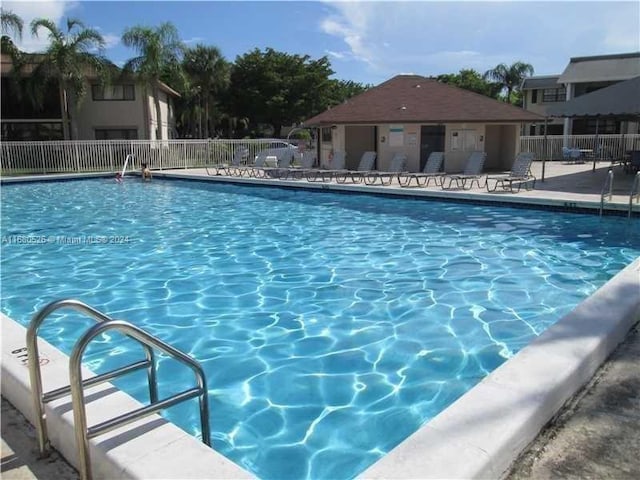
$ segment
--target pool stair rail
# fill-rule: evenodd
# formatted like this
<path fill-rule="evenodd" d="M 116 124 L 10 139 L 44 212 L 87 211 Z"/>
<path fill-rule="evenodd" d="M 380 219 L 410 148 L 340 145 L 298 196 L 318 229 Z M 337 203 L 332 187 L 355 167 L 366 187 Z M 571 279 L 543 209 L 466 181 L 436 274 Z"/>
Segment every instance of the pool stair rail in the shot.
<path fill-rule="evenodd" d="M 211 447 L 209 420 L 209 410 L 206 379 L 203 369 L 197 361 L 139 328 L 127 322 L 114 319 L 84 303 L 73 299 L 64 299 L 51 302 L 34 315 L 27 330 L 27 346 L 29 374 L 33 399 L 35 424 L 38 446 L 41 456 L 46 456 L 49 452 L 49 442 L 46 421 L 45 404 L 71 394 L 76 442 L 78 451 L 79 471 L 83 480 L 90 480 L 92 475 L 88 440 L 187 400 L 198 398 L 203 443 Z M 95 320 L 97 324 L 88 329 L 77 341 L 72 351 L 69 365 L 70 385 L 43 393 L 37 337 L 40 326 L 49 315 L 63 307 L 78 311 Z M 150 404 L 92 426 L 88 427 L 86 415 L 84 389 L 98 385 L 118 377 L 142 369 L 147 369 Z M 145 353 L 145 359 L 86 379 L 82 378 L 81 363 L 85 350 L 94 338 L 106 332 L 115 330 L 136 341 L 141 345 Z M 156 367 L 154 349 L 158 350 L 189 367 L 195 374 L 196 386 L 162 399 L 158 399 Z"/>
<path fill-rule="evenodd" d="M 125 160 L 121 174 L 121 177 L 124 177 L 126 172 L 127 167 L 130 160 L 133 161 L 135 157 L 134 156 L 133 154 L 128 154 L 125 159 Z"/>
<path fill-rule="evenodd" d="M 612 198 L 614 176 L 613 169 L 609 169 L 602 188 L 600 198 L 600 204 L 599 215 L 602 216 L 603 214 L 605 199 L 610 202 Z"/>
<path fill-rule="evenodd" d="M 628 214 L 628 218 L 631 218 L 633 209 L 633 205 L 634 199 L 637 204 L 640 200 L 640 172 L 637 172 L 634 178 L 630 192 L 629 201 Z"/>

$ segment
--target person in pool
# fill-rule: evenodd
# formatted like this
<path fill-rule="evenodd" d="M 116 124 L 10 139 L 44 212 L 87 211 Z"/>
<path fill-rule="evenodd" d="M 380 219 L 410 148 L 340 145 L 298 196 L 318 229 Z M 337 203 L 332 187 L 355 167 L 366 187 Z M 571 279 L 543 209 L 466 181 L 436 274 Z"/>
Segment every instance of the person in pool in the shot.
<path fill-rule="evenodd" d="M 121 173 L 119 172 L 117 172 L 115 178 L 115 179 L 117 183 L 121 183 L 123 182 L 123 178 Z"/>
<path fill-rule="evenodd" d="M 143 181 L 149 181 L 152 179 L 152 175 L 151 171 L 146 163 L 142 163 L 141 165 L 142 171 L 142 177 Z"/>

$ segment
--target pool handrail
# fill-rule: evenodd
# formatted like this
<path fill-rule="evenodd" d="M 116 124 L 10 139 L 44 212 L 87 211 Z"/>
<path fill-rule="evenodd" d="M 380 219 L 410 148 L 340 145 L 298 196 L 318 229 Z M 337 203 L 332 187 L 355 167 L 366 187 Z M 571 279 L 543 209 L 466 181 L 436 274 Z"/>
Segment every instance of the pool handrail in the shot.
<path fill-rule="evenodd" d="M 203 443 L 210 446 L 209 412 L 206 381 L 203 370 L 197 361 L 158 339 L 130 324 L 121 320 L 117 321 L 100 311 L 80 301 L 73 299 L 63 299 L 51 302 L 38 311 L 33 317 L 27 329 L 26 341 L 29 373 L 34 409 L 34 421 L 39 452 L 42 457 L 49 454 L 49 442 L 46 422 L 45 403 L 61 398 L 71 393 L 73 400 L 74 392 L 74 377 L 71 373 L 72 362 L 70 366 L 70 384 L 43 394 L 40 360 L 37 340 L 39 328 L 48 316 L 59 309 L 68 308 L 81 312 L 99 323 L 85 333 L 74 346 L 72 357 L 81 346 L 84 339 L 99 326 L 110 324 L 104 330 L 116 328 L 126 336 L 140 343 L 145 352 L 145 359 L 84 380 L 79 373 L 80 383 L 75 386 L 76 390 L 94 386 L 131 372 L 146 368 L 149 388 L 150 405 L 108 421 L 97 427 L 102 427 L 101 434 L 116 427 L 105 429 L 104 424 L 127 420 L 133 414 L 138 413 L 137 419 L 177 403 L 194 397 L 196 389 L 199 396 Z M 158 349 L 173 357 L 193 370 L 196 376 L 198 387 L 175 395 L 159 402 L 158 398 L 156 366 L 153 349 Z M 81 470 L 83 478 L 91 478 L 90 467 L 86 476 L 84 466 Z M 74 400 L 74 419 L 77 414 Z M 78 436 L 78 426 L 76 422 L 76 436 Z M 84 349 L 79 352 L 80 357 Z M 145 414 L 140 414 L 143 409 Z"/>

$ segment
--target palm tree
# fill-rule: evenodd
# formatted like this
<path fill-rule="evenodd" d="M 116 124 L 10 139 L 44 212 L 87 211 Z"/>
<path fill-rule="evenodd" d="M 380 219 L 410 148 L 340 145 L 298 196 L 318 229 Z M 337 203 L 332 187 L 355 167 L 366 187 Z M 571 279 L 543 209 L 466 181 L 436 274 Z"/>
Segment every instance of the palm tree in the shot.
<path fill-rule="evenodd" d="M 483 76 L 485 80 L 493 80 L 503 87 L 502 88 L 507 90 L 505 101 L 510 102 L 511 100 L 512 92 L 518 91 L 525 77 L 533 75 L 534 69 L 532 65 L 519 61 L 518 61 L 509 66 L 503 63 L 499 64 L 493 69 L 486 72 Z"/>
<path fill-rule="evenodd" d="M 22 38 L 23 23 L 22 19 L 11 11 L 0 8 L 1 31 L 3 35 L 7 35 L 12 32 L 15 35 L 20 39 Z"/>
<path fill-rule="evenodd" d="M 134 73 L 151 88 L 155 106 L 157 125 L 157 133 L 156 138 L 162 140 L 162 122 L 159 91 L 159 82 L 162 76 L 169 71 L 179 68 L 180 59 L 184 50 L 184 46 L 180 40 L 176 27 L 168 21 L 155 28 L 136 26 L 126 29 L 122 37 L 122 41 L 124 45 L 135 49 L 139 55 L 127 61 L 124 67 L 124 71 Z"/>
<path fill-rule="evenodd" d="M 86 79 L 88 74 L 96 73 L 103 84 L 106 80 L 111 64 L 102 54 L 105 43 L 100 33 L 93 29 L 86 27 L 80 20 L 68 18 L 66 24 L 66 32 L 64 32 L 48 19 L 41 18 L 34 20 L 31 24 L 31 34 L 37 37 L 40 28 L 47 30 L 50 43 L 33 73 L 34 77 L 58 81 L 60 88 L 60 99 L 63 110 L 63 124 L 64 138 L 78 139 L 77 120 L 77 107 L 86 92 Z M 69 133 L 69 122 L 71 126 L 71 137 Z"/>
<path fill-rule="evenodd" d="M 199 101 L 204 113 L 204 130 L 200 129 L 205 138 L 209 138 L 212 129 L 211 118 L 211 105 L 215 100 L 229 85 L 230 73 L 230 67 L 228 62 L 224 58 L 218 48 L 214 46 L 206 46 L 199 44 L 195 48 L 189 49 L 185 52 L 185 57 L 183 63 L 183 67 L 185 71 L 190 78 L 192 85 L 198 92 Z"/>

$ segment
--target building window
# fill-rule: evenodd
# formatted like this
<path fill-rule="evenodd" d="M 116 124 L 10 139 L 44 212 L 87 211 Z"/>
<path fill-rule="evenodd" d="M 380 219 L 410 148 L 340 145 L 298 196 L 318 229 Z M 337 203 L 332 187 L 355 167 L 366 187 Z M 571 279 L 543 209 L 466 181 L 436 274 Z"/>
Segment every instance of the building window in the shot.
<path fill-rule="evenodd" d="M 543 102 L 547 103 L 562 102 L 566 100 L 566 89 L 563 87 L 559 88 L 545 89 L 543 91 Z"/>
<path fill-rule="evenodd" d="M 322 130 L 321 134 L 322 142 L 324 143 L 328 143 L 332 142 L 332 128 L 330 127 L 325 127 L 320 130 Z"/>
<path fill-rule="evenodd" d="M 95 140 L 134 140 L 138 139 L 137 129 L 95 129 Z"/>
<path fill-rule="evenodd" d="M 134 84 L 121 84 L 105 86 L 94 84 L 92 87 L 92 97 L 94 101 L 135 101 L 135 88 Z"/>
<path fill-rule="evenodd" d="M 538 90 L 534 89 L 535 90 L 532 90 L 531 102 L 532 104 L 536 104 L 537 102 L 537 98 Z"/>

